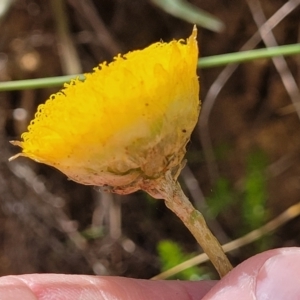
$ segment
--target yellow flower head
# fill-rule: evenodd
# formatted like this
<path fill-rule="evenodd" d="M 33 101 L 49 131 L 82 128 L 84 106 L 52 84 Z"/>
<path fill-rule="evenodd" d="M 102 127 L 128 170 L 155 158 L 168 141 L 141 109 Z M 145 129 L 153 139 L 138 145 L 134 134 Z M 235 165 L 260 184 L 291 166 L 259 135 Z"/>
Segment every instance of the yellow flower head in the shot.
<path fill-rule="evenodd" d="M 95 68 L 93 73 L 86 74 L 83 82 L 76 79 L 64 85 L 64 89 L 50 97 L 45 104 L 40 105 L 34 119 L 28 127 L 28 131 L 22 134 L 22 142 L 11 142 L 21 147 L 23 152 L 12 158 L 22 155 L 57 168 L 73 180 L 83 184 L 103 186 L 108 185 L 117 192 L 126 193 L 140 189 L 146 180 L 156 179 L 165 174 L 165 171 L 178 169 L 185 153 L 185 147 L 198 118 L 200 105 L 198 100 L 199 85 L 196 73 L 198 52 L 196 37 L 197 32 L 195 27 L 191 36 L 186 40 L 173 41 L 169 43 L 155 43 L 144 49 L 130 52 L 123 56 L 119 55 L 110 64 L 104 63 Z"/>

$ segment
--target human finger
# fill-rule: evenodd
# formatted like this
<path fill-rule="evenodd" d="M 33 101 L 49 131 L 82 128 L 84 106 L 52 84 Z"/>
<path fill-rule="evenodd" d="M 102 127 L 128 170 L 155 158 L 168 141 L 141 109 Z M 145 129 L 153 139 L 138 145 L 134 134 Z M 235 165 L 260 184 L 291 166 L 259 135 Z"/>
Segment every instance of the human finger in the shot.
<path fill-rule="evenodd" d="M 300 286 L 299 282 L 300 266 L 300 248 L 285 248 L 270 250 L 250 258 L 239 265 L 228 274 L 210 290 L 203 300 L 223 300 L 227 299 L 236 300 L 266 300 L 270 299 L 275 300 L 300 300 Z"/>
<path fill-rule="evenodd" d="M 185 300 L 201 299 L 210 289 L 216 283 L 211 281 L 192 282 L 182 281 L 156 281 L 124 278 L 120 277 L 77 275 L 47 274 L 27 274 L 29 275 L 7 276 L 0 278 L 0 300 L 13 300 L 17 299 L 28 300 L 46 300 L 50 299 L 63 300 L 94 300 L 107 300 L 112 299 L 129 300 L 151 300 L 155 299 L 162 300 L 176 299 Z"/>

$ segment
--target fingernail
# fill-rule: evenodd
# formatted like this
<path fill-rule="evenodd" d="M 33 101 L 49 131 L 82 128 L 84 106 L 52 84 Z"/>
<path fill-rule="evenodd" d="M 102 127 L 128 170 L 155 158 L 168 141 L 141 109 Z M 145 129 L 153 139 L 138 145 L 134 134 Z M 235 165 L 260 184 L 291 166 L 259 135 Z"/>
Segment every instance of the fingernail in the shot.
<path fill-rule="evenodd" d="M 259 272 L 256 278 L 256 299 L 259 300 L 282 300 L 288 299 L 291 300 L 300 300 L 300 250 L 296 248 L 292 248 L 285 251 L 283 251 L 279 254 L 270 258 L 264 263 Z"/>

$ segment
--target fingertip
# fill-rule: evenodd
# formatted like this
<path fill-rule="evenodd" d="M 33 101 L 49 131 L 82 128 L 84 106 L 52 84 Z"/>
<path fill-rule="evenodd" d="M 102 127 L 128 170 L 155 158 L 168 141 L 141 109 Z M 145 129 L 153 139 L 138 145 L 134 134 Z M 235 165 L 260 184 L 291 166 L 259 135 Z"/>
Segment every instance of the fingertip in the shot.
<path fill-rule="evenodd" d="M 217 283 L 202 300 L 218 300 L 225 299 L 238 300 L 253 300 L 270 299 L 283 300 L 287 299 L 292 300 L 300 299 L 300 287 L 299 283 L 300 263 L 300 248 L 284 248 L 267 251 L 250 258 L 239 265 L 228 274 L 218 283 Z"/>
<path fill-rule="evenodd" d="M 300 286 L 299 282 L 300 266 L 300 249 L 291 249 L 289 250 L 283 251 L 280 255 L 276 255 L 268 259 L 261 268 L 257 276 L 256 286 L 256 290 L 255 292 L 257 299 L 283 299 L 296 300 L 300 299 Z"/>

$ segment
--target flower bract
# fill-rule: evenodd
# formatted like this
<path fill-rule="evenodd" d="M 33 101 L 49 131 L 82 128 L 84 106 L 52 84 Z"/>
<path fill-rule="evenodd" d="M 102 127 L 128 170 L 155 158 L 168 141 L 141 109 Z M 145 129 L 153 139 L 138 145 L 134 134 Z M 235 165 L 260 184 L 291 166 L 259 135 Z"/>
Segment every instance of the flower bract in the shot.
<path fill-rule="evenodd" d="M 196 36 L 196 27 L 187 40 L 172 41 L 168 43 L 158 42 L 142 50 L 137 50 L 115 57 L 112 63 L 102 63 L 90 73 L 85 75 L 85 81 L 75 79 L 64 85 L 63 89 L 49 98 L 45 103 L 40 105 L 26 132 L 22 134 L 22 141 L 12 141 L 23 149 L 20 155 L 57 168 L 73 180 L 86 185 L 111 186 L 116 192 L 127 193 L 140 189 L 146 180 L 157 179 L 168 170 L 179 169 L 186 151 L 185 147 L 196 124 L 200 108 L 199 95 L 199 84 L 196 72 L 198 55 Z"/>

